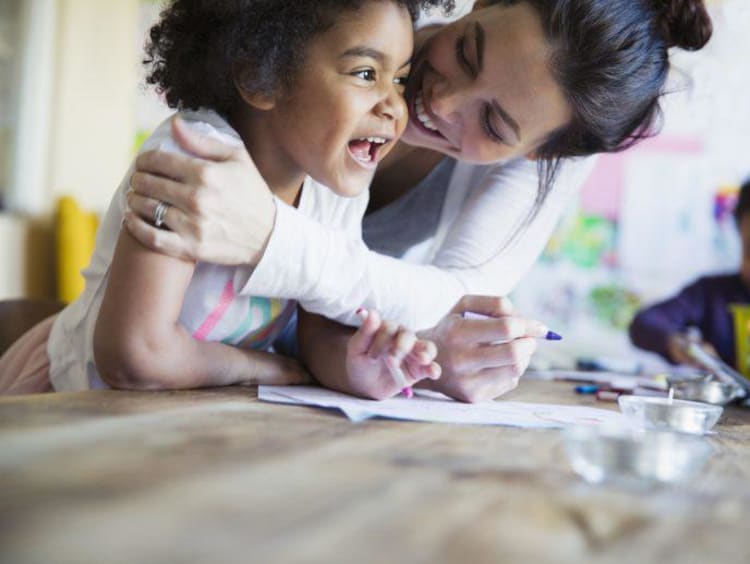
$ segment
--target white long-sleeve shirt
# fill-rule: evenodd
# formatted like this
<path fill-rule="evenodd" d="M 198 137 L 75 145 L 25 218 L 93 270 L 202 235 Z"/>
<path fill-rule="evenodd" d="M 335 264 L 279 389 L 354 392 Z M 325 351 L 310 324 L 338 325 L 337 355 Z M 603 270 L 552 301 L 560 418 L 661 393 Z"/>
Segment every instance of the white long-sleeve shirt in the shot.
<path fill-rule="evenodd" d="M 375 309 L 385 318 L 417 330 L 432 326 L 465 294 L 506 295 L 539 256 L 568 203 L 572 200 L 593 165 L 591 158 L 565 162 L 554 186 L 533 221 L 523 227 L 535 200 L 538 188 L 536 164 L 525 159 L 480 166 L 457 162 L 450 177 L 440 218 L 433 236 L 413 248 L 400 260 L 370 251 L 362 239 L 325 226 L 277 200 L 276 222 L 264 256 L 255 269 L 238 269 L 234 285 L 244 293 L 297 300 L 306 310 L 352 325 L 357 325 L 355 311 L 360 307 Z"/>

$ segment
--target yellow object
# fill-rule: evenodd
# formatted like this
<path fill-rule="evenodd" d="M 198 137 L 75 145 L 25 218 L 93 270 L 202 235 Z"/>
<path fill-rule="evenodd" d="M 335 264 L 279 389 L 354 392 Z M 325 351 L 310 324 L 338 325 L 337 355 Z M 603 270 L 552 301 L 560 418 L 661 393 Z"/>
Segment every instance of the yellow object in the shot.
<path fill-rule="evenodd" d="M 96 214 L 82 210 L 73 198 L 65 196 L 58 201 L 56 217 L 57 290 L 58 299 L 63 302 L 69 303 L 77 298 L 84 289 L 84 279 L 80 271 L 89 264 L 94 248 L 98 219 Z"/>
<path fill-rule="evenodd" d="M 736 362 L 737 368 L 746 378 L 750 378 L 750 305 L 740 304 L 730 304 L 730 310 L 732 313 L 734 321 L 735 342 Z"/>

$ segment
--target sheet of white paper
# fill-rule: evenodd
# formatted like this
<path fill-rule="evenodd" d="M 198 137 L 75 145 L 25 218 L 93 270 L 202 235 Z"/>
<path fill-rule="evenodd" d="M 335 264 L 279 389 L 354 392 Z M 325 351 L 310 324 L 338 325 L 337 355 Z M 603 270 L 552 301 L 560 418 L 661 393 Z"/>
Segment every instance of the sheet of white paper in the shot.
<path fill-rule="evenodd" d="M 559 428 L 569 425 L 595 425 L 604 424 L 627 425 L 627 421 L 621 413 L 590 407 L 529 403 L 502 400 L 476 404 L 468 404 L 455 401 L 440 394 L 418 391 L 413 398 L 398 397 L 381 401 L 361 399 L 318 387 L 296 386 L 259 386 L 258 396 L 261 401 L 320 407 L 341 410 L 351 421 L 359 421 L 373 417 L 379 417 L 413 421 L 489 425 L 501 425 L 528 428 Z"/>

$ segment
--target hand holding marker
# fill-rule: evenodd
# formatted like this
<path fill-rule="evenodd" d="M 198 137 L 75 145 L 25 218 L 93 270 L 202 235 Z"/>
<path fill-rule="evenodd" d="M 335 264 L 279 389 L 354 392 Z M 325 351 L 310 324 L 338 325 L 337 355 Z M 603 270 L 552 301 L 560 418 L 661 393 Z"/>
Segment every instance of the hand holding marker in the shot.
<path fill-rule="evenodd" d="M 467 319 L 472 319 L 476 320 L 483 319 L 497 319 L 497 318 L 490 316 L 469 311 L 464 311 L 461 316 Z M 557 341 L 562 340 L 562 336 L 555 332 L 550 330 L 548 330 L 545 335 L 538 337 L 547 340 L 553 341 Z M 500 343 L 505 341 L 496 341 L 496 343 Z"/>

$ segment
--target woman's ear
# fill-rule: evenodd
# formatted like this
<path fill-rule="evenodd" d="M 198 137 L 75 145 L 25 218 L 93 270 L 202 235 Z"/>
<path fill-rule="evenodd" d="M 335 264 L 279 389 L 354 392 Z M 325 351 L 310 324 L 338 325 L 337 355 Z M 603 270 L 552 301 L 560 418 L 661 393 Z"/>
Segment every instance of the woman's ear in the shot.
<path fill-rule="evenodd" d="M 537 151 L 533 150 L 525 155 L 525 159 L 532 161 L 536 161 L 539 159 L 539 155 Z"/>

